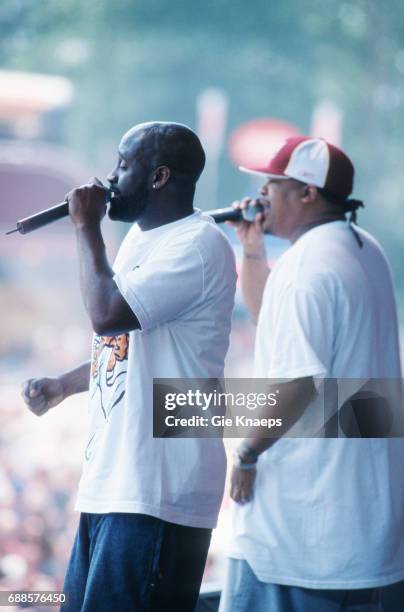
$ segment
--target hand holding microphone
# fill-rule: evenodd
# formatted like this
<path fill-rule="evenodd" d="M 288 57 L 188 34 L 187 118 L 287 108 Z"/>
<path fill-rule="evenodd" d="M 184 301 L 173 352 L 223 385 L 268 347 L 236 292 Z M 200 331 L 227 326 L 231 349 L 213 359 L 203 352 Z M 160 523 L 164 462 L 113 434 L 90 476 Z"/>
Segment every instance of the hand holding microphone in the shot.
<path fill-rule="evenodd" d="M 106 191 L 104 186 L 97 178 L 93 178 L 85 185 L 69 192 L 66 197 L 68 204 L 68 210 L 72 222 L 76 229 L 81 228 L 87 225 L 93 225 L 101 222 L 106 213 Z"/>
<path fill-rule="evenodd" d="M 245 255 L 253 259 L 261 258 L 265 252 L 264 239 L 261 225 L 264 217 L 263 208 L 266 202 L 260 199 L 254 200 L 248 197 L 244 197 L 241 201 L 237 201 L 233 203 L 233 209 L 239 213 L 239 220 L 229 220 L 228 224 L 235 228 L 237 236 L 243 247 Z M 252 213 L 255 215 L 252 217 Z"/>

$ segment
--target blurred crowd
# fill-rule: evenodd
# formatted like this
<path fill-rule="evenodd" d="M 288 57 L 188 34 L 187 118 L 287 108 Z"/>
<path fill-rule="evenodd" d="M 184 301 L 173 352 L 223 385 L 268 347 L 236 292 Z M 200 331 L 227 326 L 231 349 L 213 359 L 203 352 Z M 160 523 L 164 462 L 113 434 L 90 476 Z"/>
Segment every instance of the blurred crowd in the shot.
<path fill-rule="evenodd" d="M 74 494 L 79 475 L 80 459 L 80 442 L 83 436 L 75 425 L 74 415 L 61 412 L 57 415 L 44 416 L 41 421 L 29 413 L 19 395 L 17 380 L 14 384 L 2 385 L 2 409 L 0 413 L 0 496 L 2 500 L 0 510 L 0 590 L 57 590 L 62 588 L 64 572 L 76 526 L 77 518 L 73 512 Z"/>

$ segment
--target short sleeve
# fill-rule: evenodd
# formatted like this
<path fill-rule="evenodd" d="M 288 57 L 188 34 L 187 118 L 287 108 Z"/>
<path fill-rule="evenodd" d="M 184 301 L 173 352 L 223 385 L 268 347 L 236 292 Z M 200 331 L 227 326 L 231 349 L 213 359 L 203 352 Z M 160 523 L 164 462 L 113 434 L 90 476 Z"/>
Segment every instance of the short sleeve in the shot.
<path fill-rule="evenodd" d="M 147 331 L 165 322 L 180 318 L 191 308 L 203 298 L 204 288 L 204 264 L 201 253 L 195 243 L 173 243 L 160 249 L 158 255 L 132 270 L 115 274 L 114 280 L 120 292 L 131 308 L 139 321 L 142 331 Z"/>
<path fill-rule="evenodd" d="M 334 324 L 334 308 L 332 296 L 327 288 L 319 282 L 314 286 L 307 288 L 289 286 L 279 298 L 273 320 L 269 369 L 268 378 L 296 378 L 309 376 L 324 377 L 330 372 L 333 352 Z"/>

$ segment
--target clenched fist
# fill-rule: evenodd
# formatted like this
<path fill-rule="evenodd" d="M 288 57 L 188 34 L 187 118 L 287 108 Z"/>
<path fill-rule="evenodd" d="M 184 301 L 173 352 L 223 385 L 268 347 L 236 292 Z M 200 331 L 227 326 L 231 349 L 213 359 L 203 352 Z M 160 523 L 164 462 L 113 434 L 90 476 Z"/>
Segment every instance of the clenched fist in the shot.
<path fill-rule="evenodd" d="M 22 396 L 29 409 L 36 415 L 40 416 L 46 413 L 51 408 L 62 402 L 65 397 L 64 389 L 62 383 L 59 378 L 43 378 L 39 379 L 30 379 L 23 383 Z"/>

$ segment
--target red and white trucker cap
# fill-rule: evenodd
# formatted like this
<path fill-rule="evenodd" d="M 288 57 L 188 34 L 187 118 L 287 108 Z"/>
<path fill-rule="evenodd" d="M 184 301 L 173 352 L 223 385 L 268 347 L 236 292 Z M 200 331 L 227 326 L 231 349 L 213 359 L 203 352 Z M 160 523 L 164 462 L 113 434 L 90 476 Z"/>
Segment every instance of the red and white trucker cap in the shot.
<path fill-rule="evenodd" d="M 286 142 L 271 160 L 266 167 L 256 168 L 239 167 L 241 171 L 276 179 L 285 179 L 292 178 L 324 189 L 330 194 L 344 201 L 351 193 L 353 188 L 354 168 L 352 162 L 342 150 L 322 139 L 306 137 L 293 137 L 286 140 Z"/>

